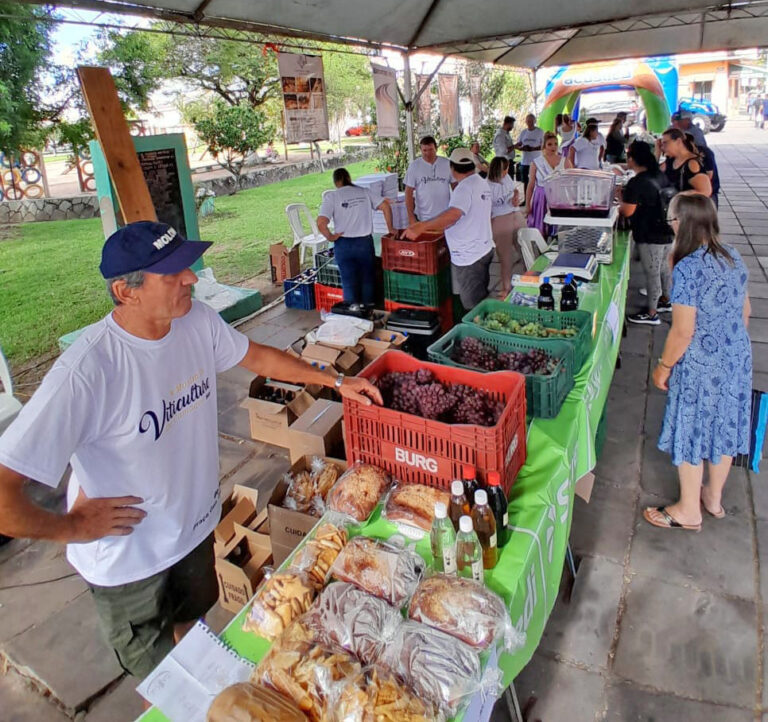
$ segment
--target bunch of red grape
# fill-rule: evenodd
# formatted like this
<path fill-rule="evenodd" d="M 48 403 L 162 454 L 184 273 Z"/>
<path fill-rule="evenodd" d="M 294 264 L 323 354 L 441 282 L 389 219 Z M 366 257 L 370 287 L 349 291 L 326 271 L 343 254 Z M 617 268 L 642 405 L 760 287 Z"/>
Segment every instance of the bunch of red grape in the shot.
<path fill-rule="evenodd" d="M 557 362 L 542 349 L 531 349 L 527 351 L 516 351 L 505 353 L 499 353 L 491 346 L 483 343 L 475 337 L 464 337 L 454 349 L 452 356 L 453 360 L 461 364 L 488 371 L 510 370 L 519 372 L 526 375 L 549 375 L 554 372 Z"/>
<path fill-rule="evenodd" d="M 416 415 L 426 419 L 437 420 L 447 423 L 492 426 L 498 422 L 504 407 L 504 403 L 495 401 L 487 392 L 467 386 L 443 383 L 437 380 L 429 369 L 421 369 L 415 372 L 393 372 L 383 375 L 376 384 L 381 390 L 385 406 L 394 410 Z"/>

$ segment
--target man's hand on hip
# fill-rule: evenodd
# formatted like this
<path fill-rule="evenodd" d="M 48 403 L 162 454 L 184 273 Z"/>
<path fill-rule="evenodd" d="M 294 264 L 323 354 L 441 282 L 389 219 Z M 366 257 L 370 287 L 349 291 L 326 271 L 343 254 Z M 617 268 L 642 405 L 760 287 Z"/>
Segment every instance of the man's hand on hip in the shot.
<path fill-rule="evenodd" d="M 94 498 L 88 498 L 81 488 L 76 499 L 67 516 L 70 526 L 70 542 L 77 543 L 94 541 L 107 536 L 123 536 L 132 533 L 133 529 L 146 515 L 145 511 L 134 506 L 143 502 L 142 498 L 133 496 Z"/>

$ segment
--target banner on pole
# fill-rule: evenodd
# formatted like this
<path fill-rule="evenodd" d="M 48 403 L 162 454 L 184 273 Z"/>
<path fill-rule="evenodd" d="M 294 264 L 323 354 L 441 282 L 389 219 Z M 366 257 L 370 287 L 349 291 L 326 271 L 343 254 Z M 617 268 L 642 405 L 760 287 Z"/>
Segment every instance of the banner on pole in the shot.
<path fill-rule="evenodd" d="M 294 143 L 329 139 L 329 133 L 322 56 L 287 53 L 282 52 L 277 55 L 285 112 L 286 143 Z"/>
<path fill-rule="evenodd" d="M 418 126 L 420 134 L 430 134 L 432 130 L 431 107 L 432 99 L 430 90 L 431 80 L 430 75 L 424 74 L 416 74 L 417 92 L 425 87 L 418 101 Z"/>
<path fill-rule="evenodd" d="M 396 71 L 390 68 L 371 63 L 374 85 L 374 90 L 377 118 L 377 128 L 376 135 L 380 138 L 399 138 L 399 105 L 398 101 Z"/>
<path fill-rule="evenodd" d="M 440 115 L 440 130 L 442 138 L 448 138 L 456 136 L 460 134 L 460 127 L 458 88 L 458 75 L 452 74 L 438 74 L 438 80 Z"/>
<path fill-rule="evenodd" d="M 481 94 L 482 76 L 470 76 L 470 98 L 472 119 L 471 120 L 471 128 L 472 132 L 477 132 L 482 122 L 482 113 Z"/>

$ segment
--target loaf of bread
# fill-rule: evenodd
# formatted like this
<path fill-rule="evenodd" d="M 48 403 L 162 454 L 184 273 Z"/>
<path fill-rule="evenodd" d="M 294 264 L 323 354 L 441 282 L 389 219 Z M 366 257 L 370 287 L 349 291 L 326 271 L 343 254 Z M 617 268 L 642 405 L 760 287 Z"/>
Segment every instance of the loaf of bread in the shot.
<path fill-rule="evenodd" d="M 327 506 L 332 510 L 346 514 L 359 522 L 367 520 L 383 495 L 389 484 L 388 476 L 380 469 L 370 464 L 361 464 L 348 469 L 339 479 L 329 493 L 327 499 Z"/>
<path fill-rule="evenodd" d="M 413 551 L 401 548 L 363 536 L 358 536 L 349 541 L 337 558 L 331 569 L 332 576 L 339 580 L 349 582 L 366 592 L 380 598 L 397 607 L 402 607 L 414 592 L 422 575 L 425 565 L 423 559 Z"/>
<path fill-rule="evenodd" d="M 267 687 L 244 682 L 227 687 L 215 698 L 207 713 L 207 722 L 307 722 L 307 718 L 292 700 Z"/>
<path fill-rule="evenodd" d="M 390 521 L 403 523 L 417 527 L 428 532 L 431 528 L 434 517 L 435 502 L 444 502 L 448 508 L 451 496 L 443 490 L 419 484 L 402 484 L 393 489 L 390 494 L 385 509 L 385 516 Z"/>
<path fill-rule="evenodd" d="M 440 574 L 422 581 L 419 585 L 411 601 L 409 609 L 409 617 L 414 620 L 429 625 L 458 638 L 474 647 L 486 648 L 496 641 L 504 637 L 511 623 L 503 601 L 499 596 L 475 580 Z"/>

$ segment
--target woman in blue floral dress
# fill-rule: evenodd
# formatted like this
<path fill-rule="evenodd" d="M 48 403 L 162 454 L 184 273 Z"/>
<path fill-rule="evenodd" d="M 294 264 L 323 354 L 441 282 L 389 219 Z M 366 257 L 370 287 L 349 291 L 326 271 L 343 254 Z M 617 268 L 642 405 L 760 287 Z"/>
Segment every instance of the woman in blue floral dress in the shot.
<path fill-rule="evenodd" d="M 710 199 L 700 193 L 686 192 L 676 196 L 670 204 L 668 219 L 675 233 L 673 250 L 672 325 L 653 377 L 654 385 L 669 392 L 658 447 L 670 454 L 679 474 L 680 500 L 666 507 L 645 508 L 644 517 L 650 523 L 661 528 L 679 528 L 697 531 L 701 528 L 702 508 L 717 519 L 726 515 L 721 504 L 722 493 L 734 455 L 749 452 L 752 375 L 751 345 L 747 330 L 750 306 L 747 290 L 748 271 L 736 249 L 720 244 L 717 211 Z M 703 485 L 704 460 L 708 468 L 708 485 Z"/>

